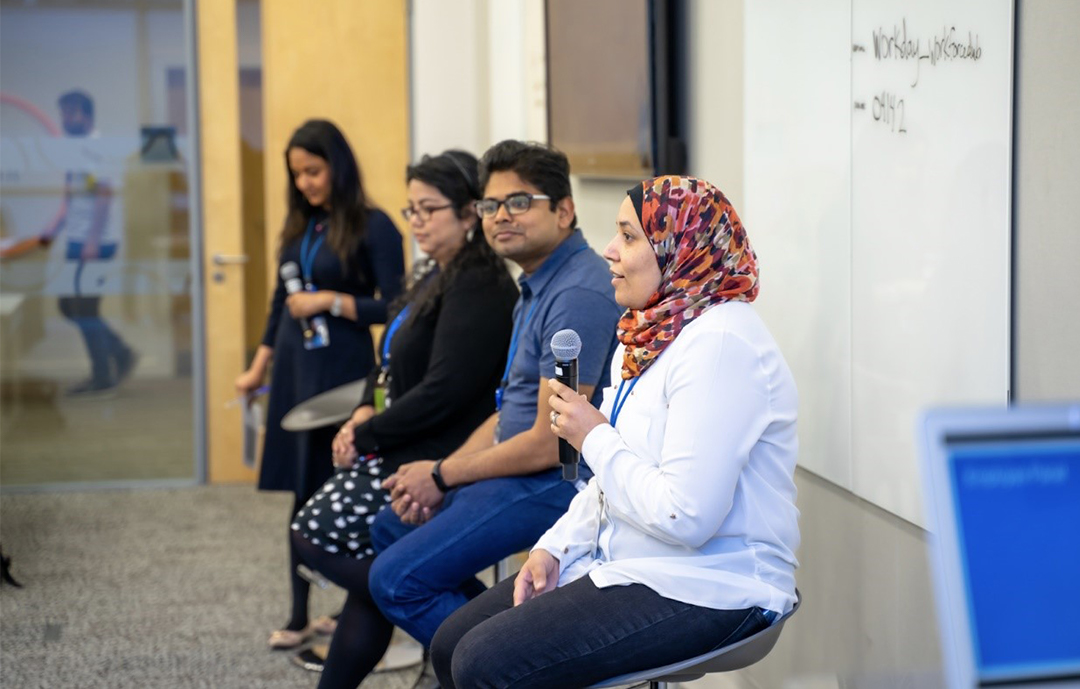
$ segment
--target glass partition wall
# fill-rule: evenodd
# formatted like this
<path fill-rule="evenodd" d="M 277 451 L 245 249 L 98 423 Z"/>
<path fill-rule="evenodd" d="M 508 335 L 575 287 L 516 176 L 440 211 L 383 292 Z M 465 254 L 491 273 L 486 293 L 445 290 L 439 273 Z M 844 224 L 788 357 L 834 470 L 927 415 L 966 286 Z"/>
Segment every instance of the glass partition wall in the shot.
<path fill-rule="evenodd" d="M 193 482 L 201 478 L 203 457 L 200 403 L 199 300 L 196 183 L 190 0 L 4 1 L 0 1 L 0 278 L 0 487 L 7 491 L 36 486 L 111 484 L 133 481 Z"/>

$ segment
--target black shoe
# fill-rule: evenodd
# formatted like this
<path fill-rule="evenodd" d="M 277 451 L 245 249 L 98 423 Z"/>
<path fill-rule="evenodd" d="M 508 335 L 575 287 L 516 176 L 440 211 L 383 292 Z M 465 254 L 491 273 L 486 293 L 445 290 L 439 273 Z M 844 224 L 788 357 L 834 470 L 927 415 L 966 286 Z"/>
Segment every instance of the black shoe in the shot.
<path fill-rule="evenodd" d="M 0 548 L 0 583 L 6 583 L 21 589 L 22 585 L 13 578 L 10 572 L 11 558 L 3 554 L 2 548 Z"/>
<path fill-rule="evenodd" d="M 329 646 L 320 644 L 305 649 L 292 656 L 291 662 L 305 670 L 315 672 L 321 672 L 324 667 L 326 650 Z"/>
<path fill-rule="evenodd" d="M 124 382 L 131 374 L 137 365 L 140 358 L 138 353 L 129 348 L 125 348 L 120 354 L 116 356 L 116 378 L 117 384 Z"/>
<path fill-rule="evenodd" d="M 106 399 L 115 396 L 116 392 L 115 387 L 115 383 L 97 381 L 90 379 L 68 388 L 65 394 L 69 397 L 77 399 Z"/>

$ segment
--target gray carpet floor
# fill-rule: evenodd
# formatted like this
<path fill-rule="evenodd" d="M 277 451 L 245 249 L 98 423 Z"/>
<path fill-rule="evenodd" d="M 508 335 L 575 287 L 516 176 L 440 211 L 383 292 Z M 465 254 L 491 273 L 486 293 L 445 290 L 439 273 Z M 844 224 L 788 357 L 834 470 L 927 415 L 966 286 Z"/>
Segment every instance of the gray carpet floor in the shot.
<path fill-rule="evenodd" d="M 184 489 L 0 495 L 0 537 L 5 555 L 13 557 L 13 574 L 25 588 L 0 587 L 0 686 L 7 688 L 252 687 L 287 689 L 315 687 L 318 676 L 290 664 L 290 653 L 269 651 L 265 644 L 268 633 L 286 620 L 288 596 L 286 534 L 290 495 L 259 493 L 247 486 L 215 486 Z M 408 689 L 416 678 L 417 669 L 369 676 L 363 689 Z M 312 615 L 326 614 L 338 609 L 343 598 L 341 591 L 312 589 Z"/>

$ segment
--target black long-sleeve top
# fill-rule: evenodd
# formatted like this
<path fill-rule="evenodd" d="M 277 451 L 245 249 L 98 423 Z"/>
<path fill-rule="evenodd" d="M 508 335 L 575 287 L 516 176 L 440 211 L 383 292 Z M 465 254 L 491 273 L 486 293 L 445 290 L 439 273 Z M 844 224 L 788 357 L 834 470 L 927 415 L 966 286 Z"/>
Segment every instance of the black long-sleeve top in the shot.
<path fill-rule="evenodd" d="M 432 313 L 405 320 L 390 342 L 390 407 L 354 430 L 356 449 L 362 455 L 377 452 L 392 469 L 404 462 L 443 457 L 456 449 L 495 411 L 494 395 L 502 376 L 512 328 L 512 313 L 519 291 L 505 268 L 487 268 L 465 268 L 445 290 Z M 378 369 L 370 374 L 363 404 L 372 404 Z"/>

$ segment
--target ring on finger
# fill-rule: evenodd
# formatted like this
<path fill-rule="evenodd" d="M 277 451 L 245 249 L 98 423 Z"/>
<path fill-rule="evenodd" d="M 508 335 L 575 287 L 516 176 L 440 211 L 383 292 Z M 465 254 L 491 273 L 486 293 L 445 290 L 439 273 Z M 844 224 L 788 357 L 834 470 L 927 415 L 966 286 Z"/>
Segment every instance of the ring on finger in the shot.
<path fill-rule="evenodd" d="M 559 415 L 559 413 L 555 411 L 551 411 L 550 416 L 551 425 L 556 426 Z"/>

